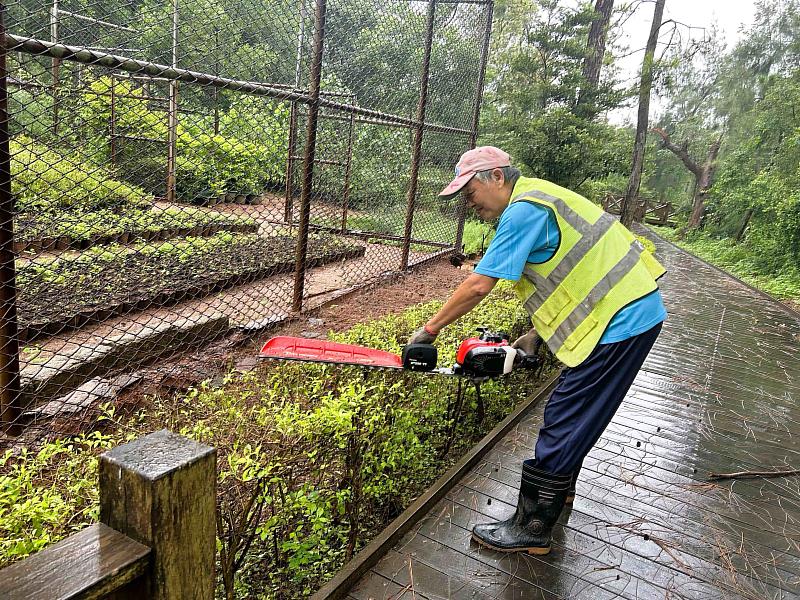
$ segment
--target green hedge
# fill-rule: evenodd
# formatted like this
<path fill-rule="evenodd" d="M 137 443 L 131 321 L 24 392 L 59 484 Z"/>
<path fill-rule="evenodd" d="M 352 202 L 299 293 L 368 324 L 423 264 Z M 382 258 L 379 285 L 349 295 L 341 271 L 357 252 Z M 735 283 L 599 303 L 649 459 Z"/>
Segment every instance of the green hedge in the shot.
<path fill-rule="evenodd" d="M 261 511 L 253 527 L 237 533 L 226 526 L 218 532 L 220 556 L 240 558 L 240 568 L 234 572 L 221 560 L 219 573 L 227 583 L 227 597 L 245 597 L 258 590 L 263 598 L 307 597 L 341 567 L 348 555 L 366 543 L 527 394 L 536 383 L 529 373 L 520 373 L 501 380 L 486 382 L 482 389 L 487 417 L 482 424 L 475 421 L 476 396 L 468 385 L 462 412 L 454 412 L 456 380 L 447 377 L 310 364 L 266 362 L 258 372 L 230 374 L 222 385 L 204 385 L 181 397 L 158 397 L 134 415 L 123 415 L 106 406 L 103 422 L 125 431 L 151 431 L 165 426 L 219 448 L 219 505 L 223 523 L 242 518 L 242 500 L 254 499 L 253 511 Z M 84 437 L 71 442 L 68 461 L 52 450 L 38 460 L 5 456 L 0 484 L 0 549 L 5 563 L 58 539 L 96 516 L 96 493 L 74 493 L 70 490 L 92 490 L 97 475 L 94 461 L 78 459 L 123 441 L 123 435 L 97 436 L 96 446 L 88 446 Z M 452 363 L 459 342 L 483 324 L 515 334 L 527 328 L 527 319 L 508 285 L 501 284 L 477 309 L 444 331 L 439 337 L 440 365 Z M 409 334 L 442 305 L 434 301 L 331 335 L 332 339 L 398 352 Z"/>
<path fill-rule="evenodd" d="M 18 135 L 10 141 L 12 180 L 12 191 L 15 197 L 16 210 L 20 212 L 57 210 L 90 211 L 111 208 L 132 208 L 148 206 L 150 198 L 142 189 L 119 180 L 111 170 L 95 164 L 84 155 L 76 152 L 59 152 L 23 135 Z"/>

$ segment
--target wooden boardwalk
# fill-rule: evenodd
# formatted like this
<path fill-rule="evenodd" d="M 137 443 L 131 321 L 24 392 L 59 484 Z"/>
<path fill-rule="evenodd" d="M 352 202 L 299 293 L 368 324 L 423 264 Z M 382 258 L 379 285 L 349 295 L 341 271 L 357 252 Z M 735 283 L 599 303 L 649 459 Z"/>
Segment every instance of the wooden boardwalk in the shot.
<path fill-rule="evenodd" d="M 709 473 L 800 468 L 800 320 L 781 305 L 668 244 L 658 241 L 658 254 L 670 271 L 661 283 L 670 316 L 657 343 L 616 417 L 584 463 L 573 509 L 565 511 L 555 529 L 553 551 L 547 556 L 507 555 L 479 548 L 469 538 L 473 524 L 507 517 L 515 506 L 522 460 L 532 456 L 543 407 L 541 403 L 465 477 L 348 592 L 351 600 L 471 599 L 640 598 L 743 599 L 800 598 L 800 476 L 709 482 Z"/>

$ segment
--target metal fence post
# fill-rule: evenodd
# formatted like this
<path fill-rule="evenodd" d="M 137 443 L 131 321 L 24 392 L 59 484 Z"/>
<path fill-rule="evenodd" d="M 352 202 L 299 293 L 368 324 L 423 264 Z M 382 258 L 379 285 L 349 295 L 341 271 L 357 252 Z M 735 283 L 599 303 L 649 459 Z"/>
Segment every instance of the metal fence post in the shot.
<path fill-rule="evenodd" d="M 400 268 L 401 272 L 408 268 L 414 211 L 415 207 L 425 119 L 427 100 L 430 63 L 436 6 L 436 0 L 430 0 L 427 13 L 426 30 L 426 35 L 421 76 L 421 83 L 412 151 L 412 159 L 408 192 L 407 197 L 407 206 Z"/>
<path fill-rule="evenodd" d="M 167 202 L 176 202 L 176 166 L 177 144 L 178 104 L 178 81 L 173 79 L 169 83 L 168 131 L 167 183 L 166 196 Z M 178 0 L 172 0 L 172 67 L 176 69 L 178 60 Z"/>
<path fill-rule="evenodd" d="M 61 59 L 54 56 L 51 60 L 52 88 L 52 98 L 53 104 L 52 108 L 53 116 L 53 122 L 52 127 L 54 135 L 58 135 L 58 89 L 60 81 L 60 67 Z M 50 12 L 50 26 L 51 40 L 54 44 L 59 42 L 59 4 L 58 0 L 54 0 Z"/>
<path fill-rule="evenodd" d="M 315 156 L 320 94 L 322 63 L 322 58 L 324 47 L 324 33 L 326 14 L 326 0 L 316 0 L 314 17 L 315 25 L 312 60 L 309 87 L 309 99 L 306 132 L 306 142 L 304 158 L 297 246 L 296 244 L 295 276 L 292 311 L 299 312 L 302 308 L 302 304 L 307 253 L 311 198 L 313 185 L 313 171 Z"/>
<path fill-rule="evenodd" d="M 475 148 L 477 141 L 477 137 L 482 99 L 484 81 L 486 68 L 490 46 L 490 39 L 493 21 L 493 0 L 487 4 L 486 26 L 481 51 L 480 63 L 473 116 L 471 127 L 470 149 Z M 463 241 L 463 235 L 466 217 L 466 204 L 463 198 L 459 198 L 457 213 L 457 226 L 455 244 L 455 248 L 456 252 L 461 252 Z"/>
<path fill-rule="evenodd" d="M 19 354 L 16 299 L 16 284 L 13 223 L 14 203 L 11 187 L 11 165 L 6 62 L 7 48 L 5 34 L 5 24 L 6 2 L 0 2 L 0 428 L 9 431 L 13 431 L 15 421 L 20 412 Z"/>

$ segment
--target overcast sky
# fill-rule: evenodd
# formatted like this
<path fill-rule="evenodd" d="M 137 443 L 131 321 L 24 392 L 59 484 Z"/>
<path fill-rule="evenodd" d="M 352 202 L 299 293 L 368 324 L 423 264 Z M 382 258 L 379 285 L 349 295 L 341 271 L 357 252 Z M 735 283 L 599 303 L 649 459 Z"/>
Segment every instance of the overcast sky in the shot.
<path fill-rule="evenodd" d="M 708 27 L 716 21 L 719 34 L 723 36 L 728 48 L 732 47 L 741 36 L 740 31 L 742 25 L 748 27 L 753 20 L 754 0 L 666 0 L 664 15 L 664 22 L 671 19 L 693 27 Z M 633 17 L 624 24 L 622 42 L 632 50 L 643 50 L 621 60 L 620 65 L 623 71 L 623 77 L 631 81 L 638 75 L 643 58 L 643 53 L 652 20 L 654 5 L 653 1 L 640 5 Z M 635 105 L 630 108 L 614 112 L 608 116 L 613 123 L 621 124 L 627 121 L 635 123 L 636 117 L 636 109 Z M 684 37 L 690 35 L 696 38 L 702 38 L 704 32 L 700 29 L 688 29 L 682 26 L 681 33 Z M 657 102 L 655 106 L 651 105 L 651 117 L 658 111 Z"/>

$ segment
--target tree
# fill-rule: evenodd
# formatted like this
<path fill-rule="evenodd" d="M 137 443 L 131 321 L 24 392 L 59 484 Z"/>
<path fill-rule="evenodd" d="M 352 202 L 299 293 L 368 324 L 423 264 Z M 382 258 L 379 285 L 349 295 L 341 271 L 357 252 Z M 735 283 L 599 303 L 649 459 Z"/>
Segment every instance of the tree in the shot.
<path fill-rule="evenodd" d="M 619 151 L 621 135 L 615 128 L 595 118 L 600 111 L 619 105 L 622 97 L 610 83 L 598 86 L 584 110 L 576 110 L 579 89 L 589 89 L 583 75 L 590 29 L 597 16 L 590 4 L 581 4 L 578 9 L 569 8 L 554 0 L 545 0 L 537 8 L 527 2 L 498 2 L 482 116 L 483 140 L 508 150 L 523 170 L 567 187 L 575 187 L 590 179 L 601 178 L 613 172 L 627 171 L 627 166 Z"/>
<path fill-rule="evenodd" d="M 622 206 L 621 215 L 621 222 L 629 227 L 633 221 L 635 206 L 640 186 L 649 116 L 650 95 L 654 76 L 654 58 L 658 35 L 662 22 L 665 0 L 656 0 L 653 19 L 646 47 L 642 69 L 640 86 L 637 127 L 633 150 L 631 173 Z"/>
<path fill-rule="evenodd" d="M 689 139 L 684 140 L 680 145 L 674 143 L 663 129 L 655 127 L 650 129 L 662 138 L 662 145 L 676 155 L 694 176 L 695 182 L 692 200 L 692 211 L 687 225 L 687 229 L 694 229 L 699 227 L 705 212 L 705 205 L 717 165 L 717 158 L 724 134 L 721 133 L 717 139 L 713 141 L 708 150 L 706 157 L 702 163 L 692 158 L 688 153 Z"/>
<path fill-rule="evenodd" d="M 600 80 L 600 75 L 604 57 L 609 24 L 615 0 L 596 0 L 595 9 L 595 17 L 590 27 L 583 65 L 583 73 L 584 83 L 579 93 L 576 106 L 577 111 L 584 111 L 587 116 L 592 114 L 594 102 Z"/>

